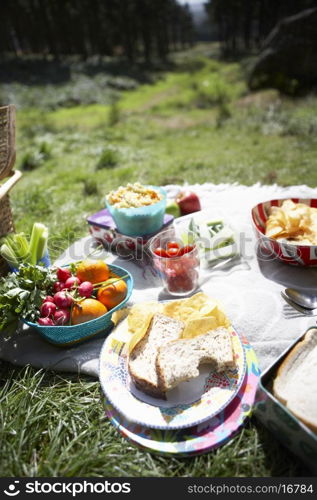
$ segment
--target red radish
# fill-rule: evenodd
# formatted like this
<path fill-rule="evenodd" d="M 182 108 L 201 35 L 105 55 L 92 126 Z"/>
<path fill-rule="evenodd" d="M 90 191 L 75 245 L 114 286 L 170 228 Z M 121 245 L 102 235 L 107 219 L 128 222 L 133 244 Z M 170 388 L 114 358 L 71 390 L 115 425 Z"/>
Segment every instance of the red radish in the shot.
<path fill-rule="evenodd" d="M 74 287 L 79 285 L 80 284 L 80 280 L 76 277 L 74 277 L 72 276 L 67 279 L 64 286 L 66 287 L 64 288 L 70 289 Z"/>
<path fill-rule="evenodd" d="M 58 292 L 62 291 L 65 287 L 65 283 L 63 282 L 56 281 L 53 286 L 53 288 L 54 292 Z"/>
<path fill-rule="evenodd" d="M 57 310 L 54 314 L 54 320 L 56 325 L 64 325 L 69 322 L 70 318 L 70 310 L 65 308 Z"/>
<path fill-rule="evenodd" d="M 58 292 L 54 295 L 54 302 L 58 308 L 65 308 L 70 307 L 73 301 L 73 298 L 68 294 L 62 291 Z"/>
<path fill-rule="evenodd" d="M 38 321 L 38 324 L 44 326 L 54 326 L 55 324 L 53 320 L 51 318 L 47 317 L 40 317 Z"/>
<path fill-rule="evenodd" d="M 58 268 L 57 273 L 57 277 L 60 282 L 64 282 L 69 278 L 72 276 L 71 272 L 69 269 L 65 268 Z"/>
<path fill-rule="evenodd" d="M 92 283 L 88 281 L 85 281 L 81 283 L 78 288 L 78 292 L 80 296 L 88 298 L 91 297 L 91 296 L 93 292 L 93 287 Z"/>
<path fill-rule="evenodd" d="M 52 316 L 55 312 L 56 311 L 56 307 L 55 303 L 51 302 L 44 302 L 41 307 L 40 312 L 41 310 L 41 316 L 46 317 Z"/>
<path fill-rule="evenodd" d="M 46 302 L 52 302 L 52 303 L 54 302 L 54 298 L 52 296 L 48 296 L 44 299 L 43 303 Z"/>

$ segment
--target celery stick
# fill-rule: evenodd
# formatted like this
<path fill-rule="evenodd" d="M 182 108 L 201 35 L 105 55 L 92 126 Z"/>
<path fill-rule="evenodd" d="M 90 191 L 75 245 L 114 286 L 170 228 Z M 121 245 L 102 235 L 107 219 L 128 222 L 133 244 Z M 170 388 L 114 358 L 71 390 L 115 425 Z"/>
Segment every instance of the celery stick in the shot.
<path fill-rule="evenodd" d="M 15 252 L 17 256 L 20 260 L 24 262 L 28 262 L 29 260 L 29 245 L 24 233 L 20 233 L 15 235 L 14 234 L 15 248 Z"/>
<path fill-rule="evenodd" d="M 11 254 L 14 254 L 15 258 L 16 261 L 17 259 L 15 248 L 15 245 L 14 240 L 12 234 L 8 234 L 2 241 L 3 243 L 7 245 Z"/>
<path fill-rule="evenodd" d="M 35 265 L 36 265 L 38 259 L 37 258 L 37 251 L 39 242 L 39 238 L 41 237 L 43 232 L 46 230 L 46 226 L 44 224 L 38 223 L 34 223 L 32 230 L 30 242 L 30 264 Z"/>
<path fill-rule="evenodd" d="M 7 263 L 13 267 L 18 268 L 19 266 L 19 264 L 16 258 L 16 256 L 14 252 L 11 248 L 10 246 L 5 243 L 3 243 L 0 249 L 1 256 L 5 259 Z"/>
<path fill-rule="evenodd" d="M 39 236 L 37 250 L 37 261 L 38 261 L 43 258 L 47 250 L 48 230 L 44 225 L 44 230 L 43 230 L 41 235 Z"/>

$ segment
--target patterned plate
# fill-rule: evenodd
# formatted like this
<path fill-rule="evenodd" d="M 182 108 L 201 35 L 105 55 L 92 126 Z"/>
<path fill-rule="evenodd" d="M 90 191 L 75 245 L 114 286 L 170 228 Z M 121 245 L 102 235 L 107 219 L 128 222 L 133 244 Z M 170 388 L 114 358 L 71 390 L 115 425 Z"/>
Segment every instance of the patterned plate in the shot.
<path fill-rule="evenodd" d="M 245 352 L 239 335 L 232 329 L 231 331 L 233 348 L 236 360 L 236 369 L 228 370 L 222 374 L 216 374 L 204 367 L 199 378 L 184 382 L 167 394 L 168 400 L 164 401 L 152 398 L 137 390 L 131 380 L 127 368 L 127 352 L 126 343 L 130 337 L 126 319 L 107 337 L 101 352 L 99 375 L 102 388 L 107 399 L 116 410 L 128 420 L 137 424 L 153 428 L 165 430 L 172 429 L 179 429 L 196 425 L 209 419 L 223 410 L 233 399 L 237 394 L 243 381 L 246 369 Z"/>
<path fill-rule="evenodd" d="M 109 401 L 105 398 L 103 402 L 105 406 L 106 414 L 114 426 L 118 429 L 122 436 L 142 449 L 162 454 L 182 456 L 191 456 L 208 452 L 223 444 L 235 435 L 251 414 L 254 401 L 260 373 L 256 356 L 252 348 L 244 337 L 243 344 L 246 354 L 246 362 L 247 366 L 245 377 L 238 393 L 231 403 L 222 410 L 218 415 L 199 425 L 181 430 L 167 431 L 158 430 L 138 425 L 126 419 L 116 411 Z"/>

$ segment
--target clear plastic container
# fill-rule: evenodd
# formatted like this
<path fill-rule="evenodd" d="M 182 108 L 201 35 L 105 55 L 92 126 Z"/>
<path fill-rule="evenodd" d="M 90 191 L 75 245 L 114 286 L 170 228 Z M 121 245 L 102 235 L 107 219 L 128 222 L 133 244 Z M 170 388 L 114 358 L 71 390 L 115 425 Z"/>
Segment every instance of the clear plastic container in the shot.
<path fill-rule="evenodd" d="M 163 286 L 170 295 L 177 296 L 185 296 L 194 292 L 198 286 L 200 261 L 194 233 L 188 231 L 185 236 L 186 241 L 184 244 L 184 235 L 181 237 L 177 234 L 171 237 L 171 231 L 165 231 L 152 238 L 149 244 L 153 265 L 161 277 Z M 173 257 L 164 257 L 156 254 L 154 250 L 165 248 L 170 240 L 179 243 L 180 247 L 186 247 L 189 251 L 181 255 Z"/>
<path fill-rule="evenodd" d="M 166 193 L 162 188 L 154 186 L 145 186 L 147 187 L 160 192 L 163 196 L 162 200 L 154 204 L 137 208 L 116 208 L 106 200 L 106 206 L 114 220 L 118 229 L 122 234 L 130 236 L 144 236 L 159 231 L 163 225 L 164 217 L 166 206 Z"/>

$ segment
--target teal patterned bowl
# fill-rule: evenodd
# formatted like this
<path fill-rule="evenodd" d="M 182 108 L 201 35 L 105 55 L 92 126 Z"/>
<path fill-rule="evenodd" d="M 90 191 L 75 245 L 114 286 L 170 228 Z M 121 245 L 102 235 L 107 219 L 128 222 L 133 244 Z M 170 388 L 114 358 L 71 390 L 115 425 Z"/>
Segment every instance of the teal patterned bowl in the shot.
<path fill-rule="evenodd" d="M 62 346 L 68 346 L 72 344 L 77 344 L 90 339 L 104 337 L 110 332 L 114 325 L 111 318 L 113 312 L 125 306 L 132 293 L 133 287 L 133 277 L 128 271 L 118 266 L 109 264 L 109 269 L 115 274 L 119 276 L 128 276 L 125 280 L 127 287 L 127 294 L 124 300 L 118 305 L 103 315 L 95 319 L 78 325 L 64 326 L 44 326 L 25 320 L 21 320 L 27 325 L 37 330 L 37 331 L 43 338 L 51 343 Z"/>

